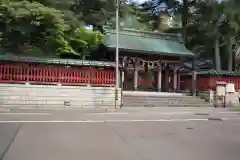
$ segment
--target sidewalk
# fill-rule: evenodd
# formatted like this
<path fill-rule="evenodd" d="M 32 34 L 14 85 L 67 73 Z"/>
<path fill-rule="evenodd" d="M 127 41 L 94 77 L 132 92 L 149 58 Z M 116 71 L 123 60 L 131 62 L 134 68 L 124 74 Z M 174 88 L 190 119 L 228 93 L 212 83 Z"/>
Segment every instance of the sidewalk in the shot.
<path fill-rule="evenodd" d="M 10 112 L 19 113 L 69 113 L 113 113 L 111 112 L 118 113 L 151 113 L 155 112 L 162 113 L 160 112 L 169 113 L 188 112 L 192 112 L 198 114 L 210 114 L 216 112 L 240 112 L 240 110 L 234 110 L 234 108 L 224 108 L 204 107 L 124 107 L 120 109 L 120 108 L 115 109 L 114 106 L 111 108 L 76 108 L 78 107 L 70 108 L 72 107 L 66 108 L 61 107 L 57 108 L 43 108 L 45 107 L 39 108 L 22 107 L 16 108 L 11 108 L 13 109 L 7 108 L 0 108 L 0 113 Z"/>
<path fill-rule="evenodd" d="M 228 108 L 222 108 L 206 107 L 124 107 L 126 108 L 119 109 L 118 112 L 155 112 L 153 111 L 160 112 L 179 112 L 186 111 L 203 112 L 217 112 L 215 111 L 221 112 L 225 112 L 231 110 Z"/>

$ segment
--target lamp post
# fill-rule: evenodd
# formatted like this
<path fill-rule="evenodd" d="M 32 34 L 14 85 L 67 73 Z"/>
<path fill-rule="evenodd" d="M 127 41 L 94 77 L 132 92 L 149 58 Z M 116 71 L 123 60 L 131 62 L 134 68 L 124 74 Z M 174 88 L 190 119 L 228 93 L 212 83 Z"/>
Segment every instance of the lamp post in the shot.
<path fill-rule="evenodd" d="M 116 0 L 116 52 L 115 56 L 116 58 L 115 62 L 116 60 L 116 67 L 115 65 L 116 72 L 115 70 L 116 74 L 115 72 L 116 75 L 115 76 L 116 78 L 115 83 L 116 81 L 115 86 L 115 109 L 117 108 L 118 102 L 118 96 L 119 80 L 119 0 Z"/>

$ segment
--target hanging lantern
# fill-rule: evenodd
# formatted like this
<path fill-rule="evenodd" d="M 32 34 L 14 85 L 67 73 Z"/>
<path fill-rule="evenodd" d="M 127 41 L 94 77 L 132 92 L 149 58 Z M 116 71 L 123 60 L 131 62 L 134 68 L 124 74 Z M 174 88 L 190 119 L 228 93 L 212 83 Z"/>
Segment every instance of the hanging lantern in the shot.
<path fill-rule="evenodd" d="M 152 62 L 148 62 L 148 69 L 153 69 L 154 67 L 154 63 Z"/>

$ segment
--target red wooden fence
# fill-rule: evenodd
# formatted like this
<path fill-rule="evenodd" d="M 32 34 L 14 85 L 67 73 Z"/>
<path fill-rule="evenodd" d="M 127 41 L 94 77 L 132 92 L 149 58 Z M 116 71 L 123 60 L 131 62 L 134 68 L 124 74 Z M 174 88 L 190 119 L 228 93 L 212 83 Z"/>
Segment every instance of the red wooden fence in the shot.
<path fill-rule="evenodd" d="M 196 85 L 197 89 L 202 90 L 206 90 L 210 89 L 215 90 L 216 88 L 216 84 L 219 80 L 220 81 L 228 83 L 232 83 L 235 84 L 235 88 L 236 90 L 240 90 L 240 76 L 235 76 L 237 75 L 231 76 L 232 75 L 226 76 L 217 76 L 211 75 L 213 76 L 207 75 L 198 75 L 197 78 Z M 181 78 L 181 85 L 180 83 L 181 90 L 188 90 L 192 88 L 192 76 L 190 75 L 182 75 Z"/>
<path fill-rule="evenodd" d="M 88 68 L 68 66 L 68 67 L 57 65 L 52 66 L 33 64 L 11 63 L 2 63 L 0 66 L 0 83 L 25 83 L 27 82 L 39 84 L 55 84 L 78 85 L 86 85 L 88 84 L 96 86 L 115 86 L 115 73 L 113 69 L 101 69 Z"/>
<path fill-rule="evenodd" d="M 210 76 L 209 83 L 209 87 L 213 89 L 217 88 L 216 87 L 216 82 L 220 81 L 228 83 L 233 83 L 235 85 L 235 89 L 238 90 L 240 90 L 240 76 L 212 76 L 211 78 Z"/>

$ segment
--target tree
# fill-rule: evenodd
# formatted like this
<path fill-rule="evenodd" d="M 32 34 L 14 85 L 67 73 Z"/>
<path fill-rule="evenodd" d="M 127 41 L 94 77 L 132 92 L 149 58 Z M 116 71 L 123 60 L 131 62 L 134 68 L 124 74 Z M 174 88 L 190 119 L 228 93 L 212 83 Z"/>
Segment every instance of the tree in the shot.
<path fill-rule="evenodd" d="M 0 5 L 1 20 L 2 18 L 3 20 L 1 24 L 2 28 L 1 27 L 1 32 L 3 36 L 2 44 L 4 50 L 11 51 L 21 54 L 21 53 L 25 52 L 24 48 L 29 45 L 34 47 L 47 49 L 52 48 L 56 48 L 60 47 L 58 41 L 63 36 L 63 32 L 69 28 L 64 22 L 62 18 L 63 16 L 60 12 L 54 9 L 46 7 L 41 4 L 37 3 L 31 3 L 27 1 L 22 2 L 12 2 Z M 43 53 L 49 53 L 47 51 Z"/>
<path fill-rule="evenodd" d="M 228 58 L 228 71 L 232 71 L 233 67 L 233 48 L 236 43 L 238 43 L 238 37 L 240 30 L 240 14 L 239 12 L 240 6 L 236 5 L 237 4 L 233 1 L 235 0 L 230 0 L 228 1 L 222 2 L 224 7 L 224 12 L 223 12 L 225 16 L 224 26 L 224 28 L 225 26 L 223 35 L 225 39 L 224 40 L 226 41 L 226 45 Z"/>
<path fill-rule="evenodd" d="M 162 10 L 158 11 L 156 8 L 156 6 L 155 1 L 147 1 L 134 8 L 134 12 L 137 17 L 139 17 L 138 19 L 141 23 L 145 23 L 148 27 L 150 30 L 154 31 L 158 31 L 163 32 L 167 29 L 169 28 L 168 20 L 169 18 L 168 12 L 166 10 Z"/>
<path fill-rule="evenodd" d="M 34 54 L 38 53 L 40 55 L 52 55 L 54 54 L 59 56 L 62 54 L 68 54 L 79 55 L 78 51 L 85 52 L 84 48 L 90 48 L 97 43 L 101 43 L 101 35 L 97 32 L 89 32 L 79 26 L 78 28 L 74 28 L 67 24 L 64 19 L 64 15 L 61 11 L 54 8 L 44 6 L 44 5 L 37 2 L 22 1 L 20 2 L 5 2 L 0 5 L 0 22 L 1 48 L 1 52 L 9 52 L 21 54 Z M 78 30 L 85 34 L 80 36 Z"/>
<path fill-rule="evenodd" d="M 112 18 L 115 14 L 116 6 L 115 1 L 109 0 L 90 0 L 92 1 L 86 0 L 76 0 L 76 2 L 71 6 L 71 10 L 78 16 L 78 18 L 86 24 L 91 25 L 93 26 L 94 30 L 98 30 L 103 31 L 102 26 L 103 25 Z"/>
<path fill-rule="evenodd" d="M 223 38 L 223 34 L 225 27 L 225 17 L 223 13 L 224 9 L 224 5 L 223 4 L 216 1 L 210 4 L 206 2 L 200 2 L 196 3 L 195 8 L 193 8 L 192 12 L 189 18 L 189 22 L 188 27 L 192 27 L 193 28 L 198 32 L 205 36 L 206 43 L 205 41 L 205 45 L 206 49 L 209 48 L 211 50 L 207 53 L 211 53 L 212 51 L 211 49 L 214 48 L 214 57 L 216 66 L 215 70 L 220 71 L 221 69 L 221 59 L 220 50 L 222 46 Z M 193 34 L 195 33 L 191 33 L 189 34 Z"/>
<path fill-rule="evenodd" d="M 99 46 L 97 45 L 103 43 L 103 35 L 98 31 L 87 30 L 82 27 L 79 27 L 74 30 L 69 34 L 67 40 L 68 38 L 69 43 L 77 53 L 82 53 L 81 56 L 82 59 L 83 57 L 83 56 L 94 50 Z"/>
<path fill-rule="evenodd" d="M 197 38 L 205 36 L 202 40 L 206 49 L 210 48 L 209 53 L 211 53 L 211 48 L 214 47 L 214 51 L 216 66 L 217 71 L 221 70 L 221 55 L 228 57 L 228 70 L 232 72 L 233 60 L 233 46 L 236 44 L 239 33 L 239 20 L 240 16 L 238 12 L 238 7 L 234 4 L 232 0 L 224 1 L 220 2 L 216 1 L 206 2 L 198 2 L 195 6 L 194 10 L 191 14 L 189 19 L 190 23 L 188 26 L 188 32 L 190 28 L 194 28 L 195 31 L 189 32 L 188 37 L 194 37 L 196 31 L 201 33 Z M 223 48 L 226 48 L 227 52 L 226 51 L 220 54 L 220 50 L 223 50 Z M 197 44 L 199 43 L 194 43 Z"/>

